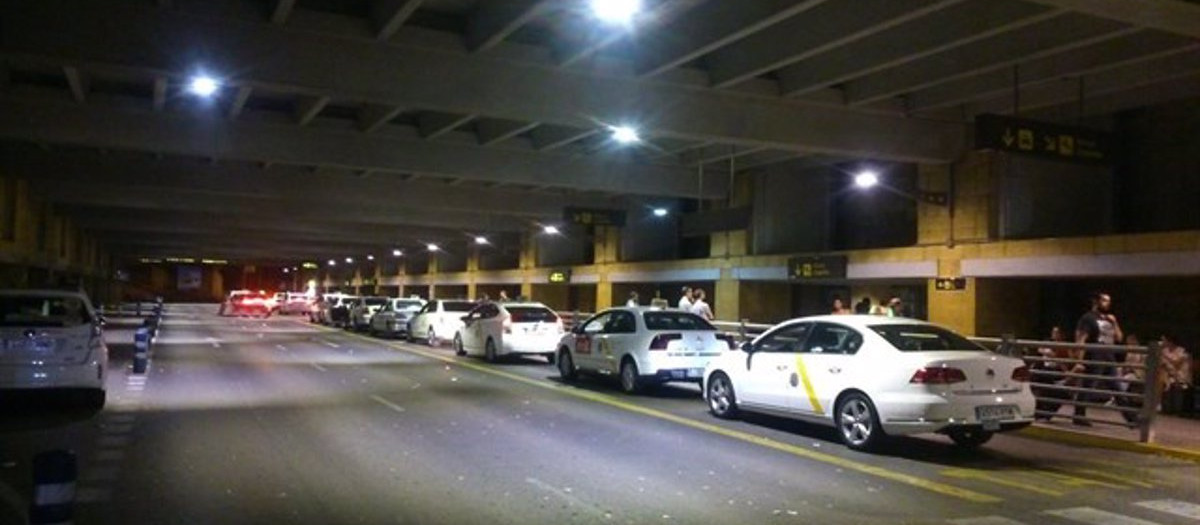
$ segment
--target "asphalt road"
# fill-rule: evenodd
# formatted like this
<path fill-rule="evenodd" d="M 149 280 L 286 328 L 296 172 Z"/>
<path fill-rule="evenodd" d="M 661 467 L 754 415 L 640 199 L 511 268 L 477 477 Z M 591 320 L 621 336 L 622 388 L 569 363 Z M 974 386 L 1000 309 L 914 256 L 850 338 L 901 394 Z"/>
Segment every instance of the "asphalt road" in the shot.
<path fill-rule="evenodd" d="M 454 356 L 451 350 L 377 339 L 307 324 L 298 318 L 240 319 L 215 317 L 215 306 L 170 306 L 148 375 L 135 377 L 129 367 L 131 332 L 115 320 L 108 333 L 114 351 L 108 406 L 99 413 L 82 412 L 37 398 L 4 398 L 0 408 L 0 524 L 22 523 L 32 490 L 30 463 L 37 452 L 59 448 L 75 450 L 80 462 L 75 524 L 404 523 L 750 523 L 1175 524 L 1200 523 L 1200 465 L 1172 459 L 1075 447 L 1002 434 L 979 451 L 962 452 L 941 436 L 898 439 L 877 455 L 842 448 L 830 430 L 768 417 L 725 422 L 709 416 L 695 386 L 666 387 L 641 396 L 624 396 L 603 379 L 563 385 L 554 368 L 534 359 L 495 364 Z"/>

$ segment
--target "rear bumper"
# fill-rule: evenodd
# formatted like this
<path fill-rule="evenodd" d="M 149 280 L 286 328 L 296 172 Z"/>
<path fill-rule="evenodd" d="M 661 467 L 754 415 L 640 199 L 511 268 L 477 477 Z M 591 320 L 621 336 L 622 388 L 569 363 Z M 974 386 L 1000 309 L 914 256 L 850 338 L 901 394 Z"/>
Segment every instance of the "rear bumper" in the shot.
<path fill-rule="evenodd" d="M 561 334 L 556 334 L 552 336 L 524 337 L 516 338 L 508 336 L 503 340 L 501 354 L 532 354 L 543 355 L 555 353 L 558 343 L 561 338 Z"/>
<path fill-rule="evenodd" d="M 61 365 L 45 366 L 23 365 L 0 365 L 0 390 L 7 389 L 105 389 L 104 365 L 96 360 L 80 365 Z"/>
<path fill-rule="evenodd" d="M 935 394 L 900 394 L 876 400 L 882 425 L 888 434 L 899 435 L 947 431 L 954 428 L 985 428 L 984 422 L 976 416 L 976 406 L 999 405 L 1017 406 L 1017 414 L 1013 418 L 987 422 L 988 430 L 1006 431 L 1022 428 L 1032 423 L 1034 419 L 1035 400 L 1026 388 L 1021 393 L 998 396 L 983 396 L 955 397 L 951 400 Z"/>

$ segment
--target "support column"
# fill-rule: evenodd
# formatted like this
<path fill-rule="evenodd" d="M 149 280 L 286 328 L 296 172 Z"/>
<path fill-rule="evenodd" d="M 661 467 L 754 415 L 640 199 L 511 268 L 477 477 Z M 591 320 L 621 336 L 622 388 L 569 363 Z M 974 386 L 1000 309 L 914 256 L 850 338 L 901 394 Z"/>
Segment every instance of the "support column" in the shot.
<path fill-rule="evenodd" d="M 613 301 L 613 285 L 608 279 L 607 273 L 600 275 L 600 279 L 596 285 L 596 309 L 597 311 L 614 306 Z"/>
<path fill-rule="evenodd" d="M 536 234 L 532 232 L 525 232 L 521 234 L 521 241 L 519 259 L 519 268 L 523 270 L 523 277 L 520 295 L 526 298 L 532 298 L 533 294 L 533 271 L 536 267 Z"/>
<path fill-rule="evenodd" d="M 723 268 L 721 272 L 721 277 L 715 284 L 713 296 L 709 301 L 716 319 L 724 321 L 738 321 L 741 317 L 741 282 L 734 278 L 730 268 Z"/>
<path fill-rule="evenodd" d="M 466 263 L 466 269 L 468 274 L 467 293 L 467 297 L 473 300 L 477 298 L 477 279 L 479 271 L 480 249 L 478 245 L 471 244 L 468 249 L 468 255 Z"/>
<path fill-rule="evenodd" d="M 593 263 L 598 265 L 603 264 L 616 263 L 620 261 L 620 235 L 621 229 L 617 227 L 607 226 L 595 226 L 593 258 Z"/>

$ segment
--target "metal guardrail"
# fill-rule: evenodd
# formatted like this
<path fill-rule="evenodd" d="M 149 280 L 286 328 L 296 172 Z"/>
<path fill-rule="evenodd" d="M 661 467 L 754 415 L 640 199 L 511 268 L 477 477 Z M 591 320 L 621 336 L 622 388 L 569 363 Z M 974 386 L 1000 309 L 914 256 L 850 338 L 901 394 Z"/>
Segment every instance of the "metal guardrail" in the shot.
<path fill-rule="evenodd" d="M 1036 415 L 1043 419 L 1069 419 L 1138 429 L 1140 442 L 1153 441 L 1153 426 L 1162 394 L 1158 378 L 1161 352 L 1157 342 L 1142 346 L 1106 345 L 1017 339 L 1009 334 L 1003 337 L 972 337 L 968 339 L 1000 354 L 1023 359 L 1030 368 L 1033 383 L 1031 387 L 1037 401 Z M 739 344 L 763 333 L 775 325 L 742 321 L 711 321 L 723 333 L 732 335 Z M 1114 422 L 1109 419 L 1058 413 L 1062 405 L 1120 413 L 1123 422 Z M 561 312 L 565 327 L 569 329 L 594 314 L 583 312 Z M 1054 350 L 1065 351 L 1065 357 L 1053 354 Z"/>

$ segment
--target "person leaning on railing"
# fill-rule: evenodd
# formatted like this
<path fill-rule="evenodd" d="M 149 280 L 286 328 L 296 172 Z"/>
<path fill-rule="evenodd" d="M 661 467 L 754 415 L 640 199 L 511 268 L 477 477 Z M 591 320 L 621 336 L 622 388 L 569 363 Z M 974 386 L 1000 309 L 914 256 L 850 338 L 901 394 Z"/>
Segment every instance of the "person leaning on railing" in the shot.
<path fill-rule="evenodd" d="M 1161 348 L 1161 355 L 1159 371 L 1159 384 L 1162 394 L 1162 411 L 1169 414 L 1181 412 L 1188 405 L 1189 397 L 1195 394 L 1192 390 L 1192 372 L 1191 359 L 1185 348 L 1177 344 L 1171 336 L 1163 335 L 1160 342 Z"/>
<path fill-rule="evenodd" d="M 1070 349 L 1062 347 L 1037 347 L 1032 366 L 1032 382 L 1036 385 L 1050 385 L 1050 387 L 1040 386 L 1032 386 L 1032 391 L 1037 399 L 1036 420 L 1050 420 L 1053 413 L 1057 412 L 1062 405 L 1061 401 L 1073 398 L 1070 392 L 1056 387 L 1064 386 L 1068 387 L 1077 386 L 1078 382 L 1075 378 L 1063 377 L 1064 373 L 1072 372 L 1072 364 L 1058 360 L 1068 358 L 1077 359 L 1083 356 L 1075 356 Z M 1066 335 L 1058 325 L 1051 329 L 1049 340 L 1053 342 L 1066 342 Z"/>

